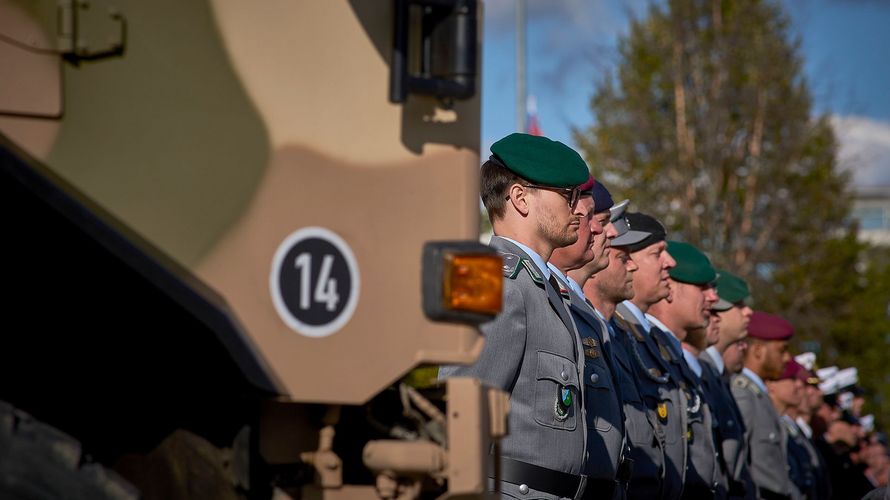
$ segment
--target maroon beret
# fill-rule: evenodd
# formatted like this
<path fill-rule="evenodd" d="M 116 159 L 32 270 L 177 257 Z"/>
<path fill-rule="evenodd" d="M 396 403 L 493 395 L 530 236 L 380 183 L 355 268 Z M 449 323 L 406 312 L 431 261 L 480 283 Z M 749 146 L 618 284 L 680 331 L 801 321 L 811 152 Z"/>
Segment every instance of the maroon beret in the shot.
<path fill-rule="evenodd" d="M 579 190 L 584 194 L 590 194 L 593 188 L 595 181 L 593 177 L 589 175 L 587 181 L 579 186 Z"/>
<path fill-rule="evenodd" d="M 807 372 L 805 368 L 792 358 L 785 364 L 784 369 L 778 380 L 794 379 L 797 378 L 806 383 L 807 376 Z"/>
<path fill-rule="evenodd" d="M 787 340 L 794 334 L 794 327 L 786 320 L 778 316 L 758 311 L 752 314 L 748 327 L 748 335 L 752 338 L 764 340 Z"/>

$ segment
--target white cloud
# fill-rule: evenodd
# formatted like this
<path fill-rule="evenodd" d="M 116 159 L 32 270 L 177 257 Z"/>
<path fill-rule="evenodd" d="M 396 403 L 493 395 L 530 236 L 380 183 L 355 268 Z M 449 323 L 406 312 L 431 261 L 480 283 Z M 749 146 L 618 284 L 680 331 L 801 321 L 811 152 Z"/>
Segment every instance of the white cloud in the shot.
<path fill-rule="evenodd" d="M 852 183 L 853 187 L 863 187 L 890 186 L 890 123 L 859 116 L 833 116 L 832 121 L 840 146 L 839 151 L 839 166 L 853 173 Z"/>

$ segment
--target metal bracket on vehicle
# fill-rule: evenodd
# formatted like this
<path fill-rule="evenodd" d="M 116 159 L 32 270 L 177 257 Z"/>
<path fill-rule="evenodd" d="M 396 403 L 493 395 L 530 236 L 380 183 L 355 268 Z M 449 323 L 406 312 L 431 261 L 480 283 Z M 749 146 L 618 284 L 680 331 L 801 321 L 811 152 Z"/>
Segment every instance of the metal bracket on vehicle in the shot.
<path fill-rule="evenodd" d="M 82 61 L 91 61 L 113 57 L 124 56 L 127 38 L 127 22 L 124 16 L 114 8 L 108 8 L 108 18 L 118 24 L 118 38 L 109 42 L 105 47 L 92 51 L 90 43 L 83 35 L 81 15 L 83 11 L 90 9 L 91 5 L 89 0 L 60 0 L 58 7 L 58 39 L 59 53 L 64 60 L 76 66 Z"/>

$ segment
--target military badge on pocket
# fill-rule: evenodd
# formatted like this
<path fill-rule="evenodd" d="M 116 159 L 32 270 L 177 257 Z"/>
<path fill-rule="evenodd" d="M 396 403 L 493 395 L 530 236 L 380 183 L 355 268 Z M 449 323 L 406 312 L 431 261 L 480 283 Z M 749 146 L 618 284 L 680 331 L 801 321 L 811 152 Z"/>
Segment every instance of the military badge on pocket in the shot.
<path fill-rule="evenodd" d="M 555 418 L 559 421 L 564 421 L 568 418 L 569 410 L 572 406 L 573 398 L 571 388 L 563 386 L 560 386 L 559 394 L 555 403 Z"/>
<path fill-rule="evenodd" d="M 657 414 L 662 424 L 667 423 L 668 417 L 668 413 L 667 404 L 664 402 L 657 404 Z"/>

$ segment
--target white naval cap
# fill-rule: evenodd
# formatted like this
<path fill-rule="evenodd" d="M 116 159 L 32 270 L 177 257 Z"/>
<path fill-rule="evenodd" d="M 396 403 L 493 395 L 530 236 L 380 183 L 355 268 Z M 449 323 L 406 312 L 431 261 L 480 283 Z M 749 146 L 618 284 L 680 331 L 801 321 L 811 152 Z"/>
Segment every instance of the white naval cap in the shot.
<path fill-rule="evenodd" d="M 801 365 L 809 371 L 812 371 L 816 361 L 816 354 L 812 352 L 805 352 L 798 355 L 794 357 L 795 361 Z"/>

